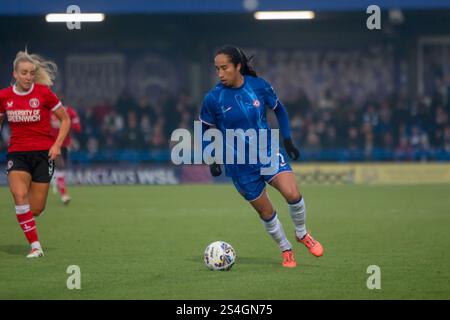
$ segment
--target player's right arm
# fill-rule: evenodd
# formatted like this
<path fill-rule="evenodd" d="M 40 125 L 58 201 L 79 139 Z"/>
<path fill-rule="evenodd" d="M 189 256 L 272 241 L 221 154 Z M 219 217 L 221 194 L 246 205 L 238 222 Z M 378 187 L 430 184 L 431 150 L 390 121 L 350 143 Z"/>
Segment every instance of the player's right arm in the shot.
<path fill-rule="evenodd" d="M 200 110 L 200 114 L 199 118 L 201 122 L 209 126 L 216 126 L 216 121 L 214 113 L 214 108 L 216 103 L 214 98 L 212 94 L 208 93 L 205 97 L 204 99 Z"/>
<path fill-rule="evenodd" d="M 213 110 L 214 104 L 215 102 L 213 97 L 209 92 L 204 99 L 201 107 L 200 114 L 199 118 L 202 123 L 202 137 L 205 131 L 214 126 L 216 123 Z M 214 163 L 209 166 L 211 175 L 215 177 L 220 176 L 222 172 L 221 167 L 219 164 Z M 206 146 L 202 138 L 202 152 Z"/>
<path fill-rule="evenodd" d="M 209 165 L 211 175 L 214 177 L 220 176 L 222 172 L 221 167 L 220 165 L 216 163 L 213 163 Z M 203 122 L 202 123 L 202 137 L 207 130 L 213 127 Z M 202 153 L 206 146 L 206 142 L 202 139 Z"/>

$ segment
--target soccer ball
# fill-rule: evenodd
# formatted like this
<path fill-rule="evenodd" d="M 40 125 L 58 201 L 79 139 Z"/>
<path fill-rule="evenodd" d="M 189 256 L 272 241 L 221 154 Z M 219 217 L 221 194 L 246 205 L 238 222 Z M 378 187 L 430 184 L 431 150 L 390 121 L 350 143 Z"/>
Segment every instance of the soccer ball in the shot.
<path fill-rule="evenodd" d="M 207 267 L 211 270 L 227 271 L 231 269 L 235 262 L 236 258 L 236 254 L 234 248 L 229 244 L 225 242 L 221 241 L 216 241 L 208 245 L 204 253 L 204 262 Z"/>

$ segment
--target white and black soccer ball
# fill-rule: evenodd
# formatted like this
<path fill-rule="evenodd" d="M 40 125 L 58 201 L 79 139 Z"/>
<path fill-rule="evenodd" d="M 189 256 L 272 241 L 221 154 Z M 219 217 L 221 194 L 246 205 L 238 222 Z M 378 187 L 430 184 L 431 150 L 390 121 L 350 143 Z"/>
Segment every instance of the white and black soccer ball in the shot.
<path fill-rule="evenodd" d="M 231 269 L 235 262 L 236 258 L 236 254 L 234 248 L 229 244 L 223 241 L 216 241 L 208 245 L 204 253 L 204 262 L 207 267 L 211 270 L 223 271 L 227 271 Z"/>

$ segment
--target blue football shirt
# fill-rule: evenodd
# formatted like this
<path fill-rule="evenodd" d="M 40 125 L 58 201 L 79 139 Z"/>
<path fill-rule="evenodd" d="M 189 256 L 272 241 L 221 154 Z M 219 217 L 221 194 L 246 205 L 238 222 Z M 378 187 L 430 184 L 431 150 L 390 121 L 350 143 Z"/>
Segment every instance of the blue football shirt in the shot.
<path fill-rule="evenodd" d="M 263 152 L 270 158 L 270 129 L 267 122 L 266 115 L 266 108 L 275 109 L 278 103 L 278 98 L 271 85 L 262 78 L 249 76 L 246 75 L 242 86 L 238 88 L 227 87 L 220 83 L 207 93 L 202 104 L 200 112 L 200 120 L 210 126 L 214 126 L 221 131 L 224 138 L 224 160 L 225 162 L 227 152 L 234 151 L 234 164 L 225 164 L 226 176 L 237 176 L 250 173 L 255 173 L 260 170 L 262 165 L 258 155 L 257 164 L 249 164 L 249 149 L 250 145 L 255 143 L 250 137 L 242 135 L 237 137 L 233 145 L 225 143 L 226 129 L 241 129 L 245 131 L 249 129 L 255 129 L 259 143 L 259 129 L 267 129 L 267 149 Z M 245 164 L 237 164 L 238 151 L 237 153 L 238 139 L 245 144 Z"/>

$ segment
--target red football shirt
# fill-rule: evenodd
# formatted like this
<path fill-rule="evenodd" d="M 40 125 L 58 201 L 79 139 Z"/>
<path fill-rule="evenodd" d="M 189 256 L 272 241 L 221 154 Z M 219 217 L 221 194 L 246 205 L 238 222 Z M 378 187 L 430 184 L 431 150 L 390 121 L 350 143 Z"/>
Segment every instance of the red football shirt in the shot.
<path fill-rule="evenodd" d="M 33 84 L 29 91 L 25 92 L 18 92 L 14 85 L 0 91 L 0 115 L 4 115 L 7 119 L 11 130 L 11 135 L 8 150 L 8 152 L 28 151 L 49 150 L 54 143 L 54 139 L 50 132 L 51 128 L 50 123 L 50 113 L 60 107 L 61 103 L 55 94 L 47 86 L 39 84 Z"/>
<path fill-rule="evenodd" d="M 62 147 L 66 147 L 70 146 L 71 142 L 71 133 L 74 131 L 78 133 L 81 131 L 80 119 L 75 109 L 69 106 L 64 106 L 65 109 L 71 121 L 71 129 L 67 135 L 62 145 Z M 51 132 L 55 140 L 57 138 L 59 131 L 61 122 L 60 121 L 52 112 L 51 117 Z"/>

